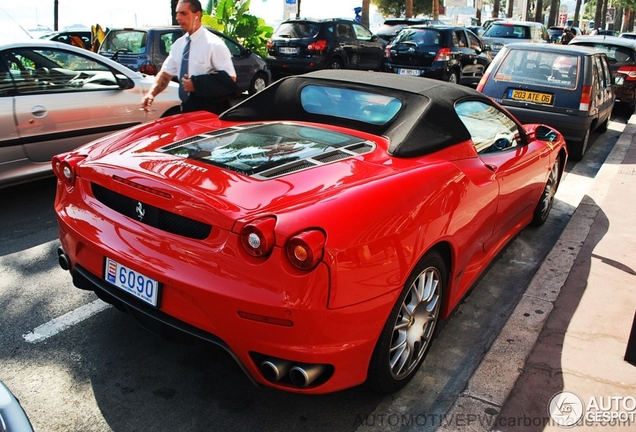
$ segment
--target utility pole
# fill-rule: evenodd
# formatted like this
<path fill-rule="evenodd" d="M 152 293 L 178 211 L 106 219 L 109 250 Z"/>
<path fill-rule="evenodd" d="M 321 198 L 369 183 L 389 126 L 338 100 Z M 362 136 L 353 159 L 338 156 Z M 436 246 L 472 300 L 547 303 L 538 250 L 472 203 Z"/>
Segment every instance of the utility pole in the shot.
<path fill-rule="evenodd" d="M 58 27 L 59 9 L 59 2 L 58 0 L 54 0 L 54 31 L 58 31 Z"/>
<path fill-rule="evenodd" d="M 297 0 L 297 12 L 296 17 L 298 20 L 301 16 L 301 0 Z"/>

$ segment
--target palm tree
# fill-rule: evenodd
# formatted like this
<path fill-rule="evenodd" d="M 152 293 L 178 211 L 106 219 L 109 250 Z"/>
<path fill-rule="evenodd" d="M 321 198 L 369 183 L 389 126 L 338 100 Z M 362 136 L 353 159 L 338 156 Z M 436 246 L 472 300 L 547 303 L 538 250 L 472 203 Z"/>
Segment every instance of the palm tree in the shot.
<path fill-rule="evenodd" d="M 369 27 L 369 18 L 370 0 L 362 0 L 362 10 L 361 14 L 362 18 L 362 24 L 367 27 Z"/>

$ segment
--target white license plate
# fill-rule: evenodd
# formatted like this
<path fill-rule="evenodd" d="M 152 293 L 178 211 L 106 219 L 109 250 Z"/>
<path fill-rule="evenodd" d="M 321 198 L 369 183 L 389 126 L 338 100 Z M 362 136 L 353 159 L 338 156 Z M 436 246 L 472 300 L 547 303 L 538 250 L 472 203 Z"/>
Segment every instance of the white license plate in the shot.
<path fill-rule="evenodd" d="M 280 46 L 279 51 L 281 54 L 296 54 L 298 51 L 298 49 L 293 47 L 281 47 Z"/>
<path fill-rule="evenodd" d="M 414 76 L 418 76 L 420 75 L 420 71 L 419 70 L 411 69 L 399 69 L 398 72 L 399 74 L 404 75 Z"/>
<path fill-rule="evenodd" d="M 144 275 L 126 267 L 109 258 L 106 258 L 105 271 L 104 279 L 119 288 L 131 294 L 145 302 L 155 307 L 157 306 L 159 285 L 158 282 Z"/>

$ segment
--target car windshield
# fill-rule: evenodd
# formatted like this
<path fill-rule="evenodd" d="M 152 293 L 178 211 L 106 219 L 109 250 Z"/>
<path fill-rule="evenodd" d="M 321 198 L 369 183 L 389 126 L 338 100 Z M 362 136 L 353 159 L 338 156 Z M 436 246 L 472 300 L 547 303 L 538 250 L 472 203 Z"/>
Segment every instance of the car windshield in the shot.
<path fill-rule="evenodd" d="M 400 32 L 394 41 L 394 44 L 403 43 L 411 43 L 424 46 L 439 45 L 441 44 L 441 35 L 438 30 L 430 29 L 406 29 Z"/>
<path fill-rule="evenodd" d="M 507 52 L 500 65 L 493 75 L 494 80 L 507 82 L 541 84 L 548 86 L 566 88 L 575 88 L 578 74 L 580 69 L 578 56 L 546 51 L 524 50 L 512 49 Z"/>
<path fill-rule="evenodd" d="M 301 90 L 301 102 L 303 109 L 309 113 L 334 116 L 360 121 L 371 124 L 382 125 L 387 123 L 395 116 L 402 106 L 402 102 L 393 97 L 360 91 L 336 87 L 329 87 L 313 85 L 308 85 Z"/>
<path fill-rule="evenodd" d="M 484 37 L 510 38 L 513 39 L 530 39 L 530 32 L 528 26 L 519 25 L 515 25 L 508 23 L 493 23 L 485 32 L 483 36 Z"/>
<path fill-rule="evenodd" d="M 172 144 L 163 148 L 160 152 L 197 160 L 247 175 L 253 175 L 304 159 L 315 158 L 346 146 L 363 142 L 361 138 L 321 128 L 279 123 L 237 129 L 225 129 L 219 133 L 202 136 L 197 140 L 190 139 L 179 144 Z"/>
<path fill-rule="evenodd" d="M 306 22 L 290 22 L 286 23 L 282 23 L 273 35 L 275 37 L 295 39 L 311 38 L 316 37 L 320 29 L 319 24 Z"/>
<path fill-rule="evenodd" d="M 115 31 L 110 31 L 100 46 L 100 52 L 114 53 L 118 51 L 121 51 L 133 53 L 145 53 L 147 41 L 147 32 L 135 30 L 119 30 Z"/>

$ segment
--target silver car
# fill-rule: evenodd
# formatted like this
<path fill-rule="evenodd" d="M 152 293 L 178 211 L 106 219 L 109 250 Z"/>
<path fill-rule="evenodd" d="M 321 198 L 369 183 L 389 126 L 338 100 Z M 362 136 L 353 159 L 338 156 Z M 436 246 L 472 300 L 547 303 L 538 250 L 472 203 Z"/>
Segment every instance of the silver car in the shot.
<path fill-rule="evenodd" d="M 37 39 L 23 42 L 0 43 L 0 188 L 46 176 L 51 175 L 51 159 L 53 155 L 71 150 L 81 145 L 110 133 L 180 112 L 180 103 L 177 84 L 173 83 L 155 99 L 152 110 L 148 113 L 140 109 L 141 100 L 154 81 L 155 77 L 142 75 L 93 52 L 67 44 Z"/>
<path fill-rule="evenodd" d="M 549 43 L 550 39 L 550 35 L 546 27 L 541 23 L 525 21 L 518 21 L 503 20 L 492 22 L 481 36 L 482 41 L 489 46 L 493 58 L 506 45 L 514 43 L 528 42 L 539 43 Z"/>

